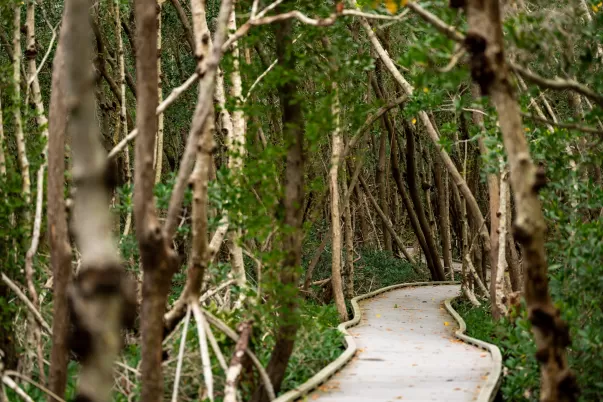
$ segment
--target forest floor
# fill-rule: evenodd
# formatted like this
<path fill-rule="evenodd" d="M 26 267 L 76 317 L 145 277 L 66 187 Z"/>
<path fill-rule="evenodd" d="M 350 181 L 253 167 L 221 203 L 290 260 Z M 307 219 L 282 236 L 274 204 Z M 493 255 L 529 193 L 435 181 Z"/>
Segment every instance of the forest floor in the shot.
<path fill-rule="evenodd" d="M 443 302 L 459 293 L 459 285 L 422 286 L 391 291 L 359 303 L 362 310 L 362 319 L 358 326 L 347 331 L 355 338 L 358 348 L 358 353 L 349 364 L 311 395 L 309 400 L 330 401 L 393 401 L 398 400 L 431 401 L 471 401 L 475 399 L 493 366 L 490 355 L 475 347 L 456 340 L 453 335 L 456 326 L 454 320 L 443 307 Z"/>

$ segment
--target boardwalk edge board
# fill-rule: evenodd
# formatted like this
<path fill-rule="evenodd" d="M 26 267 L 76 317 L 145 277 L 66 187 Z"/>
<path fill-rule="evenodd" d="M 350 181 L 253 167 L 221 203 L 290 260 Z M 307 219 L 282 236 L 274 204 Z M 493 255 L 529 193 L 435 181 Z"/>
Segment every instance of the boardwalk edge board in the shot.
<path fill-rule="evenodd" d="M 339 357 L 330 363 L 312 377 L 306 382 L 274 399 L 273 402 L 289 402 L 297 400 L 301 398 L 317 388 L 328 380 L 349 362 L 354 356 L 357 350 L 357 346 L 355 340 L 346 330 L 359 324 L 362 317 L 362 312 L 359 306 L 358 302 L 362 300 L 369 299 L 386 292 L 403 288 L 410 287 L 441 285 L 454 285 L 460 283 L 455 281 L 437 281 L 435 282 L 415 282 L 392 285 L 361 295 L 354 297 L 351 301 L 354 314 L 352 319 L 340 324 L 336 329 L 344 335 L 343 343 L 346 349 Z M 496 349 L 500 362 L 500 351 L 494 346 L 466 336 L 461 334 L 461 336 L 484 345 L 488 345 Z M 464 320 L 455 312 L 455 319 L 463 324 L 463 332 L 465 327 Z M 500 377 L 500 364 L 497 369 L 498 374 L 497 377 Z M 490 399 L 479 399 L 479 402 L 486 401 L 490 401 Z M 482 389 L 480 396 L 484 393 Z"/>
<path fill-rule="evenodd" d="M 457 322 L 459 327 L 454 334 L 456 338 L 464 342 L 475 346 L 484 350 L 490 354 L 493 362 L 493 370 L 489 373 L 485 384 L 481 389 L 477 399 L 478 402 L 491 402 L 495 400 L 497 392 L 502 382 L 502 357 L 500 349 L 495 345 L 470 337 L 465 334 L 466 328 L 466 324 L 463 319 L 451 305 L 452 301 L 460 296 L 456 296 L 445 301 L 445 308 L 454 318 Z"/>

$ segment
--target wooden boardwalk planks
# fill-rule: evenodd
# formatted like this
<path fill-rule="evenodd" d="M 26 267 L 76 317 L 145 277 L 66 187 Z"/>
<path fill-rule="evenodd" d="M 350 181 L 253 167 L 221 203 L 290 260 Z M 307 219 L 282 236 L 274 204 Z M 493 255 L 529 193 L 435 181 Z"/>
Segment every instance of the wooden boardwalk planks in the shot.
<path fill-rule="evenodd" d="M 306 397 L 310 401 L 315 400 L 327 402 L 344 401 L 472 401 L 477 399 L 477 395 L 494 367 L 491 356 L 485 351 L 457 340 L 453 335 L 457 323 L 444 308 L 443 302 L 459 293 L 459 284 L 405 288 L 388 292 L 360 303 L 363 312 L 360 324 L 348 330 L 357 343 L 358 351 L 353 360 L 332 378 Z"/>

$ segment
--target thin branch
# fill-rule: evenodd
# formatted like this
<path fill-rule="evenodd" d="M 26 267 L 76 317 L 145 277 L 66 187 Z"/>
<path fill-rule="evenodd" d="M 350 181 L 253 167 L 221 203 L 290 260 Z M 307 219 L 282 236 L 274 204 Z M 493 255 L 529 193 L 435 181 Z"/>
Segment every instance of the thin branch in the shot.
<path fill-rule="evenodd" d="M 595 101 L 599 106 L 603 107 L 603 95 L 597 93 L 588 87 L 574 80 L 564 79 L 557 77 L 550 79 L 541 76 L 532 72 L 528 69 L 517 64 L 511 61 L 508 61 L 509 66 L 516 72 L 529 81 L 542 87 L 558 90 L 572 90 L 581 94 Z M 436 28 L 440 32 L 449 38 L 457 42 L 463 43 L 465 39 L 465 35 L 458 31 L 454 27 L 447 24 L 436 16 L 419 5 L 415 2 L 410 2 L 406 5 L 424 20 Z"/>
<path fill-rule="evenodd" d="M 3 373 L 8 376 L 16 377 L 31 384 L 44 392 L 55 399 L 56 401 L 61 402 L 65 402 L 65 400 L 53 392 L 43 385 L 24 375 L 18 372 L 10 370 L 7 370 Z"/>
<path fill-rule="evenodd" d="M 269 376 L 259 360 L 248 348 L 245 352 L 250 358 L 258 371 L 261 379 L 268 395 L 270 401 L 275 400 L 275 393 Z M 208 321 L 235 342 L 239 341 L 239 335 L 226 324 L 218 318 L 214 316 L 210 313 L 202 309 L 202 311 Z"/>
<path fill-rule="evenodd" d="M 377 110 L 376 113 L 368 117 L 363 125 L 358 129 L 354 135 L 346 145 L 341 158 L 340 165 L 349 153 L 359 142 L 363 140 L 369 128 L 387 112 L 391 109 L 407 101 L 409 97 L 405 95 L 398 98 L 386 105 Z"/>
<path fill-rule="evenodd" d="M 226 372 L 228 368 L 226 361 L 223 354 L 220 349 L 219 345 L 214 335 L 208 322 L 205 320 L 205 330 L 209 341 L 213 351 L 216 356 L 221 367 Z"/>
<path fill-rule="evenodd" d="M 534 121 L 549 125 L 572 130 L 575 130 L 587 133 L 599 135 L 603 135 L 603 131 L 594 128 L 572 123 L 562 123 L 551 120 L 537 116 L 527 113 L 522 112 L 521 115 L 526 118 Z"/>
<path fill-rule="evenodd" d="M 196 83 L 199 78 L 199 74 L 195 72 L 181 85 L 173 89 L 169 96 L 157 106 L 156 113 L 158 115 L 164 112 L 171 105 L 188 89 L 194 84 Z M 110 151 L 108 155 L 108 159 L 111 159 L 118 155 L 120 151 L 124 149 L 126 145 L 138 135 L 138 129 L 136 127 Z"/>
<path fill-rule="evenodd" d="M 2 378 L 2 382 L 7 386 L 17 393 L 17 395 L 27 402 L 34 402 L 32 398 L 22 389 L 7 375 L 3 375 Z"/>
<path fill-rule="evenodd" d="M 56 24 L 54 28 L 51 27 L 52 35 L 48 48 L 34 75 L 28 79 L 27 84 L 27 86 L 31 85 L 34 80 L 38 75 L 43 67 L 49 56 L 53 48 L 56 37 L 57 36 L 56 31 L 57 28 L 60 24 L 60 22 Z"/>
<path fill-rule="evenodd" d="M 555 77 L 551 79 L 546 78 L 534 73 L 528 69 L 510 61 L 508 63 L 511 68 L 527 80 L 541 87 L 543 87 L 558 90 L 572 90 L 585 96 L 591 99 L 601 107 L 603 107 L 603 95 L 597 93 L 588 87 L 574 80 Z"/>
<path fill-rule="evenodd" d="M 33 304 L 14 282 L 3 273 L 1 273 L 2 280 L 10 289 L 14 291 L 18 298 L 24 302 L 26 306 L 34 316 L 38 322 L 48 333 L 52 333 L 51 327 L 49 326 L 43 318 L 40 313 Z"/>
<path fill-rule="evenodd" d="M 213 402 L 214 398 L 213 387 L 213 375 L 211 369 L 211 365 L 205 329 L 206 321 L 202 313 L 198 302 L 194 301 L 190 306 L 196 321 L 200 346 L 200 350 L 203 369 L 203 374 L 208 394 L 209 399 Z"/>
<path fill-rule="evenodd" d="M 177 362 L 174 385 L 171 402 L 177 402 L 178 398 L 178 390 L 181 373 L 183 358 L 187 335 L 189 322 L 190 322 L 191 310 L 190 305 L 187 309 L 186 314 L 184 321 L 184 326 L 180 343 L 179 352 Z"/>

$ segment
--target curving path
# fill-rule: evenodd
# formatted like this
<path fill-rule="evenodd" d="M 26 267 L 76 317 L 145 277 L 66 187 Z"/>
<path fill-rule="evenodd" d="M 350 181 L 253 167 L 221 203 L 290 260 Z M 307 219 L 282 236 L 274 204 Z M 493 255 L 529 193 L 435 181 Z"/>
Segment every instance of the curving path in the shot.
<path fill-rule="evenodd" d="M 309 401 L 317 400 L 326 402 L 407 401 L 477 401 L 479 392 L 496 366 L 490 354 L 483 350 L 456 339 L 453 334 L 457 327 L 456 322 L 444 307 L 444 301 L 457 295 L 460 290 L 459 284 L 410 287 L 394 290 L 360 302 L 363 318 L 357 326 L 347 330 L 354 337 L 358 348 L 356 355 L 343 369 L 307 397 Z"/>

